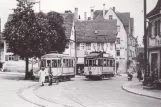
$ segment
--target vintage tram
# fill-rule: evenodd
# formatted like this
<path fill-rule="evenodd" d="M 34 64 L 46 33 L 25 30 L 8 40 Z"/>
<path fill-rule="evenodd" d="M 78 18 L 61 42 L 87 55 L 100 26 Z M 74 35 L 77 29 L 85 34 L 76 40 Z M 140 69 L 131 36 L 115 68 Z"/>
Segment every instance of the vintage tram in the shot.
<path fill-rule="evenodd" d="M 92 53 L 90 54 L 85 57 L 85 61 L 84 74 L 86 77 L 87 78 L 91 79 L 94 78 L 99 78 L 101 79 L 109 77 L 113 77 L 115 73 L 115 62 L 114 58 L 110 57 L 105 57 L 103 53 Z"/>
<path fill-rule="evenodd" d="M 44 70 L 48 73 L 49 70 L 49 65 L 51 68 L 51 69 L 53 76 L 57 77 L 61 80 L 69 80 L 74 77 L 75 77 L 74 60 L 75 62 L 74 57 L 69 56 L 69 55 L 54 53 L 49 53 L 51 54 L 47 54 L 41 57 L 40 66 L 41 69 L 42 67 L 46 69 Z M 47 73 L 47 77 L 48 75 Z"/>

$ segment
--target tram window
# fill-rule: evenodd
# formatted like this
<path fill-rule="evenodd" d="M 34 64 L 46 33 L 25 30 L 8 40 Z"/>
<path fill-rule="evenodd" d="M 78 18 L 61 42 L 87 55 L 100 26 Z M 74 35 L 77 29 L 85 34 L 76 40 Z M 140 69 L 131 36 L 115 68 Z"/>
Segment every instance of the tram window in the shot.
<path fill-rule="evenodd" d="M 85 65 L 88 66 L 88 60 L 86 58 L 85 62 Z"/>
<path fill-rule="evenodd" d="M 107 65 L 109 68 L 110 64 L 110 61 L 108 59 L 107 61 Z"/>
<path fill-rule="evenodd" d="M 71 67 L 71 59 L 67 60 L 69 61 L 69 66 L 67 67 Z"/>
<path fill-rule="evenodd" d="M 112 60 L 110 60 L 110 67 L 112 67 L 113 63 L 112 64 Z"/>
<path fill-rule="evenodd" d="M 89 66 L 92 66 L 92 60 L 89 60 Z"/>
<path fill-rule="evenodd" d="M 107 66 L 107 62 L 105 58 L 103 62 L 103 63 L 105 67 Z"/>
<path fill-rule="evenodd" d="M 94 58 L 93 62 L 93 66 L 96 66 L 96 60 Z"/>
<path fill-rule="evenodd" d="M 42 60 L 41 63 L 41 67 L 46 67 L 46 60 Z"/>
<path fill-rule="evenodd" d="M 61 67 L 61 60 L 58 60 L 58 67 Z"/>
<path fill-rule="evenodd" d="M 69 59 L 66 59 L 66 67 L 69 67 Z"/>
<path fill-rule="evenodd" d="M 98 58 L 96 61 L 96 66 L 98 66 Z"/>
<path fill-rule="evenodd" d="M 47 66 L 51 66 L 51 60 L 47 60 Z"/>
<path fill-rule="evenodd" d="M 113 67 L 115 67 L 115 60 L 111 61 L 113 62 Z"/>
<path fill-rule="evenodd" d="M 66 59 L 63 59 L 63 65 L 61 66 L 66 67 Z"/>
<path fill-rule="evenodd" d="M 103 66 L 103 59 L 98 59 L 98 64 L 99 66 Z"/>
<path fill-rule="evenodd" d="M 52 60 L 52 67 L 57 67 L 57 60 Z"/>
<path fill-rule="evenodd" d="M 73 59 L 71 59 L 71 67 L 73 67 Z"/>

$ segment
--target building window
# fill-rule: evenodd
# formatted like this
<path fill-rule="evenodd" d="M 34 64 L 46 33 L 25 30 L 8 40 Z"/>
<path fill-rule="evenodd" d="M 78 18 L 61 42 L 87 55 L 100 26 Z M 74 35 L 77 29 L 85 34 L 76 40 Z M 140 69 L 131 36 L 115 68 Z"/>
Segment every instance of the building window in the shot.
<path fill-rule="evenodd" d="M 85 43 L 80 43 L 80 50 L 84 50 L 85 48 Z"/>
<path fill-rule="evenodd" d="M 119 56 L 120 56 L 120 50 L 117 50 L 117 51 L 116 55 Z"/>
<path fill-rule="evenodd" d="M 120 44 L 120 38 L 117 38 L 116 42 L 117 40 L 117 44 Z"/>
<path fill-rule="evenodd" d="M 113 18 L 113 16 L 111 15 L 109 15 L 109 19 L 112 20 Z"/>
<path fill-rule="evenodd" d="M 120 32 L 120 26 L 117 26 L 117 32 Z"/>
<path fill-rule="evenodd" d="M 86 50 L 91 50 L 91 43 L 86 43 Z"/>

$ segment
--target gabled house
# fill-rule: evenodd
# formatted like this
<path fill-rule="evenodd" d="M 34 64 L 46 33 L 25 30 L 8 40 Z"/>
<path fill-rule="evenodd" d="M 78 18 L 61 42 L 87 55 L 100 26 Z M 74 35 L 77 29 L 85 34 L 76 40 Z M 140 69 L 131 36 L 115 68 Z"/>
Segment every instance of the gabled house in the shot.
<path fill-rule="evenodd" d="M 136 41 L 135 37 L 134 36 L 134 19 L 130 17 L 130 13 L 129 12 L 121 13 L 115 11 L 115 7 L 111 8 L 108 10 L 105 9 L 105 3 L 102 10 L 95 10 L 94 12 L 92 8 L 91 11 L 91 17 L 94 17 L 90 19 L 96 20 L 103 19 L 101 18 L 108 20 L 113 20 L 113 19 L 117 20 L 117 26 L 116 24 L 117 29 L 116 48 L 116 69 L 121 72 L 126 72 L 127 68 L 127 63 L 130 59 L 132 63 L 133 62 L 133 58 L 136 57 L 135 47 Z"/>
<path fill-rule="evenodd" d="M 77 56 L 76 54 L 77 60 L 77 68 L 83 69 L 84 65 L 84 57 L 91 53 L 92 52 L 103 52 L 107 54 L 109 58 L 110 57 L 115 58 L 115 50 L 116 32 L 116 27 L 117 21 L 115 20 L 111 20 L 99 19 L 97 20 L 87 20 L 81 21 L 79 20 L 75 22 L 76 37 L 77 45 Z"/>
<path fill-rule="evenodd" d="M 148 20 L 148 28 L 146 33 L 148 42 L 148 52 L 149 68 L 150 72 L 148 73 L 148 77 L 149 76 L 155 72 L 156 72 L 155 75 L 158 78 L 156 79 L 161 79 L 161 0 L 158 0 L 158 1 L 154 9 L 149 12 L 146 16 Z"/>

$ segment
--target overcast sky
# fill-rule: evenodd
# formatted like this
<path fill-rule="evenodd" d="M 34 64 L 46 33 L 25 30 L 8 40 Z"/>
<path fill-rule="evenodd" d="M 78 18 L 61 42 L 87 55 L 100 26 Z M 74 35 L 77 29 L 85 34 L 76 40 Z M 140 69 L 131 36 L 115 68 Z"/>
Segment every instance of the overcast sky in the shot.
<path fill-rule="evenodd" d="M 63 13 L 65 10 L 71 10 L 73 13 L 75 7 L 78 7 L 79 14 L 81 15 L 81 18 L 83 18 L 84 12 L 88 12 L 87 13 L 89 16 L 90 7 L 94 7 L 95 11 L 97 9 L 102 9 L 103 7 L 103 3 L 107 4 L 106 5 L 106 9 L 108 9 L 111 7 L 115 7 L 117 12 L 129 12 L 131 13 L 131 17 L 133 17 L 135 22 L 135 36 L 137 36 L 140 38 L 139 41 L 140 42 L 142 41 L 143 29 L 143 1 L 145 0 L 41 0 L 41 10 L 44 12 L 55 11 Z M 16 7 L 16 0 L 0 0 L 0 17 L 2 21 L 2 30 L 5 22 L 6 23 L 8 16 L 12 11 L 11 9 Z M 147 0 L 147 12 L 154 8 L 158 0 Z M 37 3 L 34 8 L 36 12 L 37 11 L 39 10 L 39 6 Z M 38 1 L 40 0 L 36 0 Z"/>

